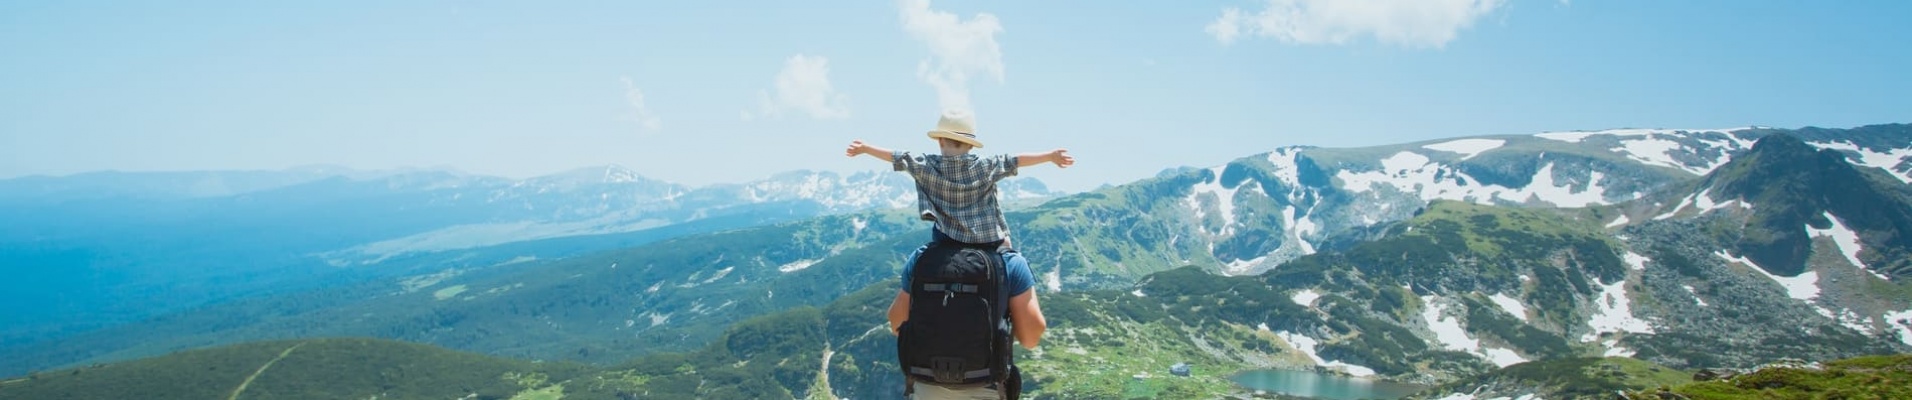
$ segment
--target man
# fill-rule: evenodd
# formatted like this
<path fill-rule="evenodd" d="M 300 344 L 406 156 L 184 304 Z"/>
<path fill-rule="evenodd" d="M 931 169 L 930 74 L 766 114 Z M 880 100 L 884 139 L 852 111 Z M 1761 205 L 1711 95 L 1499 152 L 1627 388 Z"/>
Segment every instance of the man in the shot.
<path fill-rule="evenodd" d="M 1026 258 L 1010 246 L 1008 229 L 997 199 L 996 181 L 1016 174 L 1019 168 L 1048 162 L 1063 168 L 1073 165 L 1074 159 L 1062 149 L 1041 153 L 979 157 L 969 152 L 983 145 L 975 134 L 973 118 L 966 111 L 952 110 L 944 113 L 936 128 L 927 134 L 939 144 L 941 155 L 914 155 L 853 141 L 846 151 L 846 157 L 866 154 L 892 163 L 894 169 L 910 173 L 917 185 L 920 216 L 933 222 L 932 241 L 911 254 L 904 265 L 902 289 L 887 312 L 893 332 L 899 335 L 910 316 L 912 295 L 911 277 L 921 257 L 935 245 L 995 249 L 1001 258 L 999 280 L 1003 286 L 995 289 L 1007 297 L 1006 308 L 1014 340 L 1031 350 L 1037 346 L 1046 327 L 1034 290 L 1034 279 Z M 999 398 L 1005 394 L 999 384 L 947 386 L 925 381 L 919 376 L 913 378 L 911 397 L 922 399 Z"/>

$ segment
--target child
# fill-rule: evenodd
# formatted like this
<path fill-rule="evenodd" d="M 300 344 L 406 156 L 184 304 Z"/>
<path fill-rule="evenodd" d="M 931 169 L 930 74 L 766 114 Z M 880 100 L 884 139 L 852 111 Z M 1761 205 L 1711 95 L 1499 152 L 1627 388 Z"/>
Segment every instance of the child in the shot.
<path fill-rule="evenodd" d="M 1063 169 L 1073 165 L 1074 160 L 1063 148 L 1041 153 L 979 157 L 969 152 L 982 146 L 973 129 L 973 118 L 967 111 L 951 110 L 944 112 L 935 129 L 928 132 L 928 136 L 938 142 L 942 154 L 921 155 L 893 151 L 856 140 L 849 145 L 845 155 L 851 157 L 866 154 L 891 163 L 895 170 L 908 172 L 917 184 L 919 214 L 922 218 L 933 222 L 932 240 L 949 240 L 978 245 L 1003 242 L 1009 238 L 1008 229 L 997 198 L 997 181 L 1016 175 L 1019 168 L 1049 162 Z"/>

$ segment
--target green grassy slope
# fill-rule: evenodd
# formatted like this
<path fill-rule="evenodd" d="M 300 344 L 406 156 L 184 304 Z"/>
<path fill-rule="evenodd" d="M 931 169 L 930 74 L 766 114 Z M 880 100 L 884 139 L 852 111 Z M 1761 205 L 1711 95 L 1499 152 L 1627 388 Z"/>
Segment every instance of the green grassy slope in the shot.
<path fill-rule="evenodd" d="M 376 339 L 343 338 L 260 342 L 176 353 L 154 358 L 37 374 L 0 384 L 0 400 L 27 399 L 234 399 L 455 399 L 477 394 L 478 398 L 504 398 L 585 372 L 586 368 L 575 364 L 540 363 L 491 357 L 416 344 Z"/>

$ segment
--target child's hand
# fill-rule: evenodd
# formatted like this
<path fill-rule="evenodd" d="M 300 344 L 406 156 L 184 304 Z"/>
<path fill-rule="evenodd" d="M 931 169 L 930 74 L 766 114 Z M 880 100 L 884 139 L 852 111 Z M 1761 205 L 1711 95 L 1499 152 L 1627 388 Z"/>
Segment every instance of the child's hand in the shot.
<path fill-rule="evenodd" d="M 849 145 L 845 153 L 847 157 L 854 157 L 867 151 L 870 146 L 859 140 L 853 140 Z"/>
<path fill-rule="evenodd" d="M 1068 155 L 1066 149 L 1057 149 L 1050 152 L 1049 156 L 1052 162 L 1060 168 L 1066 168 L 1074 164 L 1075 160 L 1072 156 Z"/>

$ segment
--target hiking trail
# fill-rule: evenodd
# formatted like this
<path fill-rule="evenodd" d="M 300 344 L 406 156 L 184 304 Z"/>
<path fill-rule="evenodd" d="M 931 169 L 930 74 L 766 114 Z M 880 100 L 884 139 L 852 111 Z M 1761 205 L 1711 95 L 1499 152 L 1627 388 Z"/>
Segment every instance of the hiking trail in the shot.
<path fill-rule="evenodd" d="M 234 390 L 227 400 L 236 400 L 247 388 L 254 380 L 265 372 L 269 368 L 277 362 L 285 358 L 294 351 L 308 343 L 305 341 L 286 348 L 281 354 L 265 363 L 249 376 L 239 385 Z"/>

